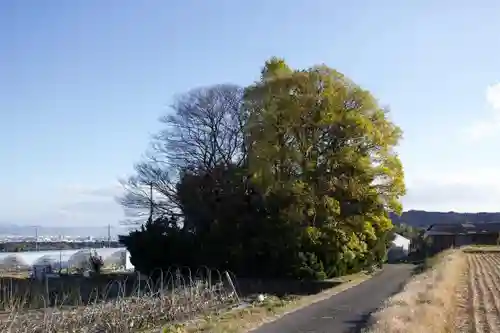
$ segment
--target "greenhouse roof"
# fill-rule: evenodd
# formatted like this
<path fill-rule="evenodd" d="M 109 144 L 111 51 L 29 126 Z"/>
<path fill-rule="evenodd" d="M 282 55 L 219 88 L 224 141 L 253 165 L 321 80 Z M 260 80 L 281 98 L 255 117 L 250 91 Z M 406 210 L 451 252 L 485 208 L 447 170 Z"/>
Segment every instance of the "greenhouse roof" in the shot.
<path fill-rule="evenodd" d="M 39 265 L 49 265 L 57 267 L 72 267 L 77 266 L 83 262 L 87 262 L 91 254 L 96 254 L 102 257 L 105 263 L 121 265 L 125 265 L 126 255 L 127 252 L 125 248 L 100 248 L 96 249 L 64 250 L 29 252 L 0 252 L 0 268 L 14 268 L 20 266 L 30 268 Z"/>

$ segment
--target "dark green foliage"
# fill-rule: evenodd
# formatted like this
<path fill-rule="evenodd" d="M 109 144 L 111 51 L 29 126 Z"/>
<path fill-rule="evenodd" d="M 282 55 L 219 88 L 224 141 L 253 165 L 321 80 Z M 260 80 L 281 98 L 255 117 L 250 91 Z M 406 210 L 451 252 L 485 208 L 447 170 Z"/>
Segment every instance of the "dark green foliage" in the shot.
<path fill-rule="evenodd" d="M 93 272 L 97 274 L 100 274 L 103 266 L 104 266 L 104 262 L 102 258 L 96 254 L 90 256 L 90 266 Z"/>
<path fill-rule="evenodd" d="M 393 232 L 398 234 L 409 239 L 413 239 L 417 237 L 421 229 L 419 228 L 410 226 L 403 223 L 399 223 L 401 224 L 395 224 L 394 227 Z"/>
<path fill-rule="evenodd" d="M 143 273 L 152 274 L 156 269 L 177 266 L 199 267 L 206 266 L 234 272 L 241 276 L 290 276 L 294 269 L 300 270 L 298 252 L 294 247 L 297 243 L 293 230 L 284 223 L 277 223 L 280 218 L 274 217 L 277 211 L 273 202 L 275 198 L 263 198 L 247 181 L 242 168 L 221 166 L 214 169 L 210 174 L 203 172 L 198 174 L 184 173 L 178 186 L 179 200 L 184 213 L 182 227 L 163 217 L 145 224 L 142 229 L 120 239 L 130 251 L 132 264 Z"/>
<path fill-rule="evenodd" d="M 297 277 L 302 278 L 308 279 L 312 278 L 317 280 L 321 280 L 327 278 L 327 274 L 326 274 L 324 269 L 323 262 L 318 259 L 315 253 L 307 252 L 308 253 L 300 252 L 299 254 L 299 258 L 301 261 L 297 269 Z"/>
<path fill-rule="evenodd" d="M 132 264 L 141 272 L 150 275 L 160 272 L 155 272 L 156 268 L 160 270 L 175 265 L 181 265 L 189 260 L 190 253 L 189 249 L 188 238 L 181 236 L 186 232 L 175 226 L 171 218 L 159 218 L 153 221 L 150 220 L 141 226 L 140 230 L 132 231 L 129 235 L 120 237 L 120 241 L 126 246 L 131 255 L 130 259 Z"/>

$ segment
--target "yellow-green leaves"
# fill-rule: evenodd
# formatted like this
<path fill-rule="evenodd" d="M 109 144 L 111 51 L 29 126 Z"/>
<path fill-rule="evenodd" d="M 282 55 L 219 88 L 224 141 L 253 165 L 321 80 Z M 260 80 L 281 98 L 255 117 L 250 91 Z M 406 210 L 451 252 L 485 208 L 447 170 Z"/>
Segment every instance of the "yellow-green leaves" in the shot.
<path fill-rule="evenodd" d="M 328 256 L 337 251 L 347 263 L 368 254 L 381 235 L 392 228 L 388 215 L 389 211 L 399 212 L 402 208 L 399 200 L 405 191 L 402 165 L 394 150 L 401 136 L 401 130 L 389 120 L 387 111 L 381 108 L 373 96 L 340 73 L 323 65 L 304 70 L 293 70 L 281 59 L 273 58 L 265 64 L 260 81 L 247 89 L 245 105 L 249 116 L 247 136 L 252 148 L 249 152 L 249 168 L 251 173 L 260 175 L 260 184 L 268 194 L 285 189 L 293 199 L 293 207 L 282 207 L 289 219 L 301 227 L 305 227 L 307 236 L 320 248 L 319 259 L 328 261 Z M 321 238 L 323 246 L 318 245 Z"/>
<path fill-rule="evenodd" d="M 261 72 L 262 80 L 271 79 L 281 77 L 288 75 L 292 73 L 292 71 L 285 62 L 284 59 L 274 57 L 267 61 L 266 61 L 265 65 Z"/>

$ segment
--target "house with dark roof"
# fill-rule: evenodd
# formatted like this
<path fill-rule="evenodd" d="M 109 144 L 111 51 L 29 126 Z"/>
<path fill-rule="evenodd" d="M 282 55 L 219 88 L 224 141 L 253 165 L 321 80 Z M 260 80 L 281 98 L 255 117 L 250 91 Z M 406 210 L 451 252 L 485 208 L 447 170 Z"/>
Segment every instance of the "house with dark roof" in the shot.
<path fill-rule="evenodd" d="M 489 223 L 466 223 L 460 224 L 456 223 L 442 224 L 434 224 L 428 227 L 424 234 L 424 238 L 426 241 L 434 251 L 440 251 L 452 247 L 458 247 L 468 245 L 497 245 L 500 240 L 500 222 L 493 222 Z"/>

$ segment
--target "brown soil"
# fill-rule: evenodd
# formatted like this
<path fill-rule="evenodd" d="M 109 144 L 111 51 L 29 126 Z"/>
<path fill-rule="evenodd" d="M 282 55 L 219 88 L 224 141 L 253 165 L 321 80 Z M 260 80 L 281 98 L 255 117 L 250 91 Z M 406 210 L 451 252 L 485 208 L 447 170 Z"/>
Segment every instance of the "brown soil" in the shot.
<path fill-rule="evenodd" d="M 467 314 L 468 320 L 467 331 L 481 333 L 500 333 L 500 253 L 486 253 L 467 254 L 467 259 L 469 267 L 468 282 L 467 288 L 463 290 L 464 295 L 463 299 L 468 298 Z"/>

